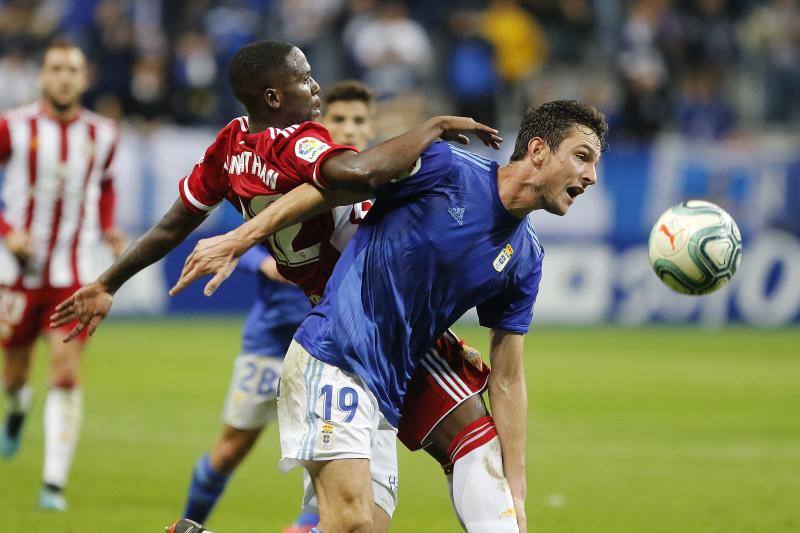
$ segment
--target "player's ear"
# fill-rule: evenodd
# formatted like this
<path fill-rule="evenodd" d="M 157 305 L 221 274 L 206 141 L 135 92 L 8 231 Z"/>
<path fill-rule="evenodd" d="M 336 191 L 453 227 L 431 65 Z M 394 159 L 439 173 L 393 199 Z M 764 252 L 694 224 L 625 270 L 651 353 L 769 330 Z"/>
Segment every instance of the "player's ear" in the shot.
<path fill-rule="evenodd" d="M 539 137 L 534 137 L 529 141 L 527 154 L 535 168 L 539 168 L 543 163 L 546 155 L 549 149 L 544 140 Z"/>
<path fill-rule="evenodd" d="M 280 96 L 277 90 L 272 88 L 266 88 L 263 94 L 264 100 L 267 106 L 274 109 L 278 109 L 280 106 Z"/>

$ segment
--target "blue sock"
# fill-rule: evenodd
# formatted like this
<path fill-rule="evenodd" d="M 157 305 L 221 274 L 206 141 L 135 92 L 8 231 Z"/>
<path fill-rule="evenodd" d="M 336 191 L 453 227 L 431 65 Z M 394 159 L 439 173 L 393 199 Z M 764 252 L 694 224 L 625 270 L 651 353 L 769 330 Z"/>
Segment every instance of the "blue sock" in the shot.
<path fill-rule="evenodd" d="M 319 521 L 319 516 L 317 513 L 309 512 L 302 512 L 296 519 L 294 523 L 297 526 L 316 526 Z"/>
<path fill-rule="evenodd" d="M 204 455 L 197 462 L 193 471 L 189 491 L 188 500 L 182 516 L 201 523 L 204 523 L 224 490 L 230 475 L 217 472 L 212 468 L 208 455 Z"/>
<path fill-rule="evenodd" d="M 316 527 L 315 527 L 310 530 L 310 533 L 325 533 L 322 530 Z"/>

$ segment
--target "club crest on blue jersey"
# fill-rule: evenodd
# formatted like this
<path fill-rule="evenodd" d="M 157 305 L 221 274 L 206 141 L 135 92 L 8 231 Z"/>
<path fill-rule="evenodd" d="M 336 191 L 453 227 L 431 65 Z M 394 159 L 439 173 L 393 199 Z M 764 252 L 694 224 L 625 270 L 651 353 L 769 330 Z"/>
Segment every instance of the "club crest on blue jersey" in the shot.
<path fill-rule="evenodd" d="M 514 251 L 510 243 L 504 247 L 498 255 L 493 262 L 493 267 L 497 272 L 501 272 L 506 266 L 510 260 L 514 252 Z"/>

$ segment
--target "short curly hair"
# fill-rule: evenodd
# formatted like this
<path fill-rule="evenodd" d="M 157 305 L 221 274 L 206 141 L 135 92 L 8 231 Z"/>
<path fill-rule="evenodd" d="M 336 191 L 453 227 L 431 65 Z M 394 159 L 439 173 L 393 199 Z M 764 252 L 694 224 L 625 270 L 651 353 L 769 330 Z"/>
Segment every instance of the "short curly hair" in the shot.
<path fill-rule="evenodd" d="M 556 100 L 537 106 L 530 106 L 525 112 L 516 141 L 515 147 L 511 157 L 511 161 L 517 161 L 525 158 L 531 138 L 539 137 L 548 145 L 551 150 L 555 151 L 574 126 L 584 126 L 590 128 L 598 137 L 602 150 L 607 150 L 606 136 L 608 131 L 608 126 L 604 114 L 591 106 L 574 100 Z"/>
<path fill-rule="evenodd" d="M 287 58 L 295 47 L 292 43 L 276 40 L 261 40 L 242 46 L 233 56 L 229 64 L 228 75 L 231 88 L 235 96 L 246 107 L 261 97 L 264 83 L 266 79 L 275 80 L 287 75 L 290 69 Z"/>

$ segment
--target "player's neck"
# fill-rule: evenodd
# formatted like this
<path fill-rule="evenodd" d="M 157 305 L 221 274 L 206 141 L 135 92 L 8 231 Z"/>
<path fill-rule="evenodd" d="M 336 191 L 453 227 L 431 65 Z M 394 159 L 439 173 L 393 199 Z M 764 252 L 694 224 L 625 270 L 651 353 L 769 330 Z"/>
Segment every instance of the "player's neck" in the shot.
<path fill-rule="evenodd" d="M 502 204 L 511 215 L 521 219 L 534 210 L 539 208 L 537 199 L 534 194 L 531 179 L 532 173 L 527 160 L 513 161 L 508 164 L 498 168 L 497 179 L 498 193 Z"/>
<path fill-rule="evenodd" d="M 77 101 L 67 106 L 58 106 L 46 98 L 41 101 L 42 108 L 45 114 L 57 121 L 62 122 L 69 122 L 76 119 L 80 113 L 81 109 L 80 102 Z"/>
<path fill-rule="evenodd" d="M 249 124 L 249 133 L 259 133 L 271 127 L 280 129 L 284 129 L 290 126 L 297 124 L 302 121 L 292 120 L 289 118 L 281 116 L 260 116 L 250 113 L 248 114 Z"/>

